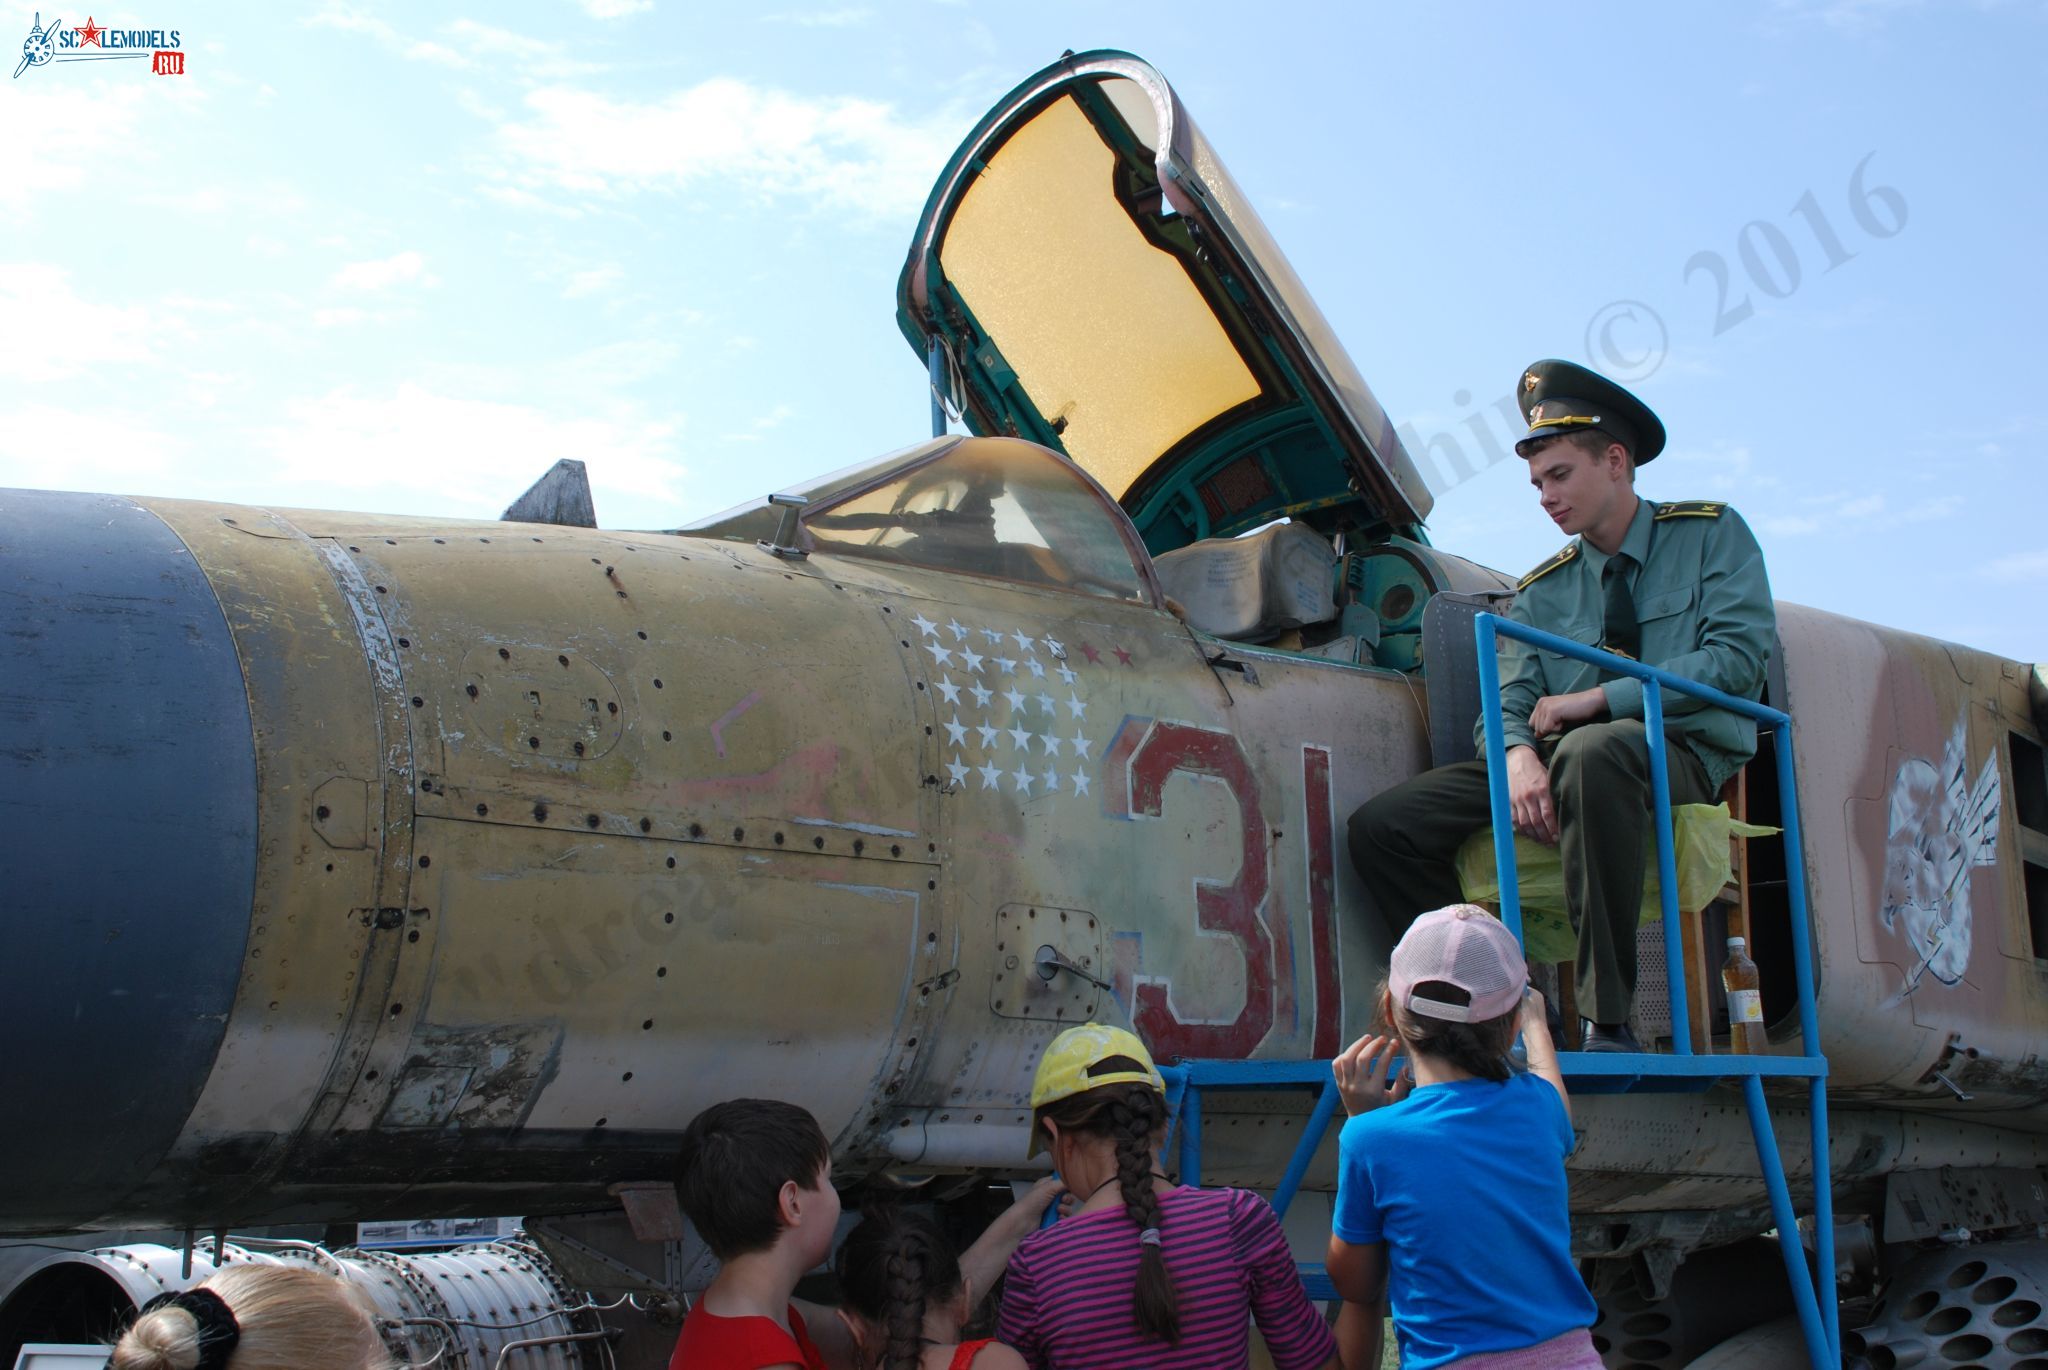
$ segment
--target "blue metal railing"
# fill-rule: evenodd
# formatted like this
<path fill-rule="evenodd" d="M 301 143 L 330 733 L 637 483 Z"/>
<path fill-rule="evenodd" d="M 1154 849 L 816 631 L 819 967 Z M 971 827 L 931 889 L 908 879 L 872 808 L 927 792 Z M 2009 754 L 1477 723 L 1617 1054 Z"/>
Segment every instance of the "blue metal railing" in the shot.
<path fill-rule="evenodd" d="M 1790 715 L 1633 660 L 1609 653 L 1484 612 L 1474 622 L 1502 920 L 1521 938 L 1519 895 L 1508 795 L 1497 654 L 1501 635 L 1641 681 L 1655 815 L 1661 902 L 1670 992 L 1673 1055 L 1621 1055 L 1583 1058 L 1566 1067 L 1566 1074 L 1686 1074 L 1741 1079 L 1753 1135 L 1810 1360 L 1817 1367 L 1840 1365 L 1840 1344 L 1834 1290 L 1834 1238 L 1825 1090 L 1827 1068 L 1819 1038 Z M 1740 714 L 1770 727 L 1777 764 L 1803 1055 L 1799 1058 L 1744 1056 L 1693 1058 L 1677 897 L 1676 862 L 1664 736 L 1664 688 Z M 1817 1271 L 1810 1278 L 1761 1082 L 1764 1073 L 1808 1079 L 1814 1180 Z"/>
<path fill-rule="evenodd" d="M 1706 1087 L 1720 1080 L 1739 1079 L 1808 1356 L 1815 1369 L 1840 1365 L 1840 1342 L 1833 1288 L 1834 1236 L 1825 1092 L 1827 1064 L 1820 1045 L 1789 715 L 1651 667 L 1486 613 L 1475 619 L 1502 920 L 1521 938 L 1522 932 L 1512 826 L 1508 812 L 1496 642 L 1501 634 L 1741 713 L 1771 728 L 1777 761 L 1803 1054 L 1698 1056 L 1691 1049 L 1666 758 L 1662 746 L 1649 747 L 1674 1050 L 1671 1054 L 1561 1053 L 1560 1065 L 1573 1088 Z M 1284 1216 L 1341 1103 L 1328 1061 L 1190 1060 L 1163 1067 L 1173 1125 L 1167 1148 L 1177 1155 L 1183 1184 L 1202 1183 L 1203 1090 L 1288 1088 L 1316 1090 L 1316 1102 L 1272 1203 Z M 1810 1094 L 1818 1270 L 1809 1274 L 1763 1088 L 1763 1078 L 1806 1079 Z M 1664 712 L 1661 689 L 1644 690 L 1645 735 L 1662 737 Z M 1312 1298 L 1328 1300 L 1336 1295 L 1319 1261 L 1299 1266 Z"/>

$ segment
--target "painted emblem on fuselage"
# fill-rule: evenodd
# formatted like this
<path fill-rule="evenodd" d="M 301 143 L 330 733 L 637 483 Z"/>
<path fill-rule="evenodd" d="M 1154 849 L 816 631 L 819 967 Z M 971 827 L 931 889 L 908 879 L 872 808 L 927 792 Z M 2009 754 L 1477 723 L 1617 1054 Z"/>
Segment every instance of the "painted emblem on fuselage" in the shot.
<path fill-rule="evenodd" d="M 1993 864 L 2000 806 L 1999 778 L 1995 756 L 1987 756 L 1973 783 L 1969 778 L 1966 750 L 1966 720 L 1959 717 L 1938 766 L 1918 756 L 1901 761 L 1890 791 L 1886 870 L 1881 909 L 1884 926 L 1904 938 L 1914 959 L 1901 988 L 1887 1001 L 1887 1008 L 1901 1003 L 1930 974 L 1942 985 L 1962 982 L 1972 946 L 1971 873 L 1975 867 Z"/>

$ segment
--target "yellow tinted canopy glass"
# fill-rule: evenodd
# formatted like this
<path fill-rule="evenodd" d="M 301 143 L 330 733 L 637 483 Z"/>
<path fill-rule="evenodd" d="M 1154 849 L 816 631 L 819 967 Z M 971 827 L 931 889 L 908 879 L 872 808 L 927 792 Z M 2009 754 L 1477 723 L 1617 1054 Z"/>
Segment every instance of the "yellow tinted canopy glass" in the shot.
<path fill-rule="evenodd" d="M 1115 155 L 1071 96 L 1053 101 L 1004 143 L 964 196 L 939 248 L 941 267 L 1045 418 L 1058 425 L 1068 452 L 1119 499 L 1169 447 L 1216 416 L 1259 395 L 1260 386 L 1178 259 L 1150 243 L 1114 192 Z"/>

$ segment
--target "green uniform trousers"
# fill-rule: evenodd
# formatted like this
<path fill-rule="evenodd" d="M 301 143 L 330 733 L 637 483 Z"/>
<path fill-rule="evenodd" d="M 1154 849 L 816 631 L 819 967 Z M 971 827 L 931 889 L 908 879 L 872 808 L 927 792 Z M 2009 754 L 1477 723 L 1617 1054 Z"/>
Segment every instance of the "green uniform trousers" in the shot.
<path fill-rule="evenodd" d="M 1571 920 L 1578 934 L 1576 992 L 1580 1013 L 1601 1024 L 1619 1024 L 1628 1018 L 1637 975 L 1636 932 L 1653 827 L 1649 764 L 1643 721 L 1627 719 L 1582 725 L 1563 734 L 1547 757 L 1560 833 L 1559 843 Z M 1381 793 L 1352 813 L 1348 830 L 1349 854 L 1373 902 L 1397 939 L 1420 914 L 1464 899 L 1452 864 L 1457 850 L 1473 832 L 1490 828 L 1489 784 L 1484 760 L 1437 767 Z M 1672 805 L 1713 801 L 1702 762 L 1684 745 L 1666 745 Z"/>

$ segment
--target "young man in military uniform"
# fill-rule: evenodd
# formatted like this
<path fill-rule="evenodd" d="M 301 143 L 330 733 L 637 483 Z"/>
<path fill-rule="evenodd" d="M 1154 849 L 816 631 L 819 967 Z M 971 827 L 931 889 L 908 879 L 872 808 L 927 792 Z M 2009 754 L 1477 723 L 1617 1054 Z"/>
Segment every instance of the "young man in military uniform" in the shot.
<path fill-rule="evenodd" d="M 1545 512 L 1575 540 L 1522 578 L 1510 618 L 1536 628 L 1637 659 L 1742 698 L 1759 699 L 1776 632 L 1761 549 L 1740 517 L 1723 502 L 1656 503 L 1637 497 L 1633 472 L 1662 452 L 1666 433 L 1656 416 L 1624 388 L 1572 362 L 1545 359 L 1526 369 L 1517 394 L 1529 431 L 1516 443 Z M 1640 1051 L 1627 1023 L 1636 980 L 1636 932 L 1653 811 L 1641 683 L 1505 639 L 1501 643 L 1501 700 L 1512 819 L 1517 833 L 1560 847 L 1570 913 L 1578 935 L 1576 992 L 1585 1023 L 1584 1050 Z M 1482 759 L 1436 768 L 1376 796 L 1351 816 L 1350 857 L 1396 937 L 1419 915 L 1462 898 L 1451 861 L 1461 843 L 1491 818 L 1486 764 Z M 1663 696 L 1671 803 L 1707 803 L 1756 750 L 1754 722 L 1668 691 Z"/>

